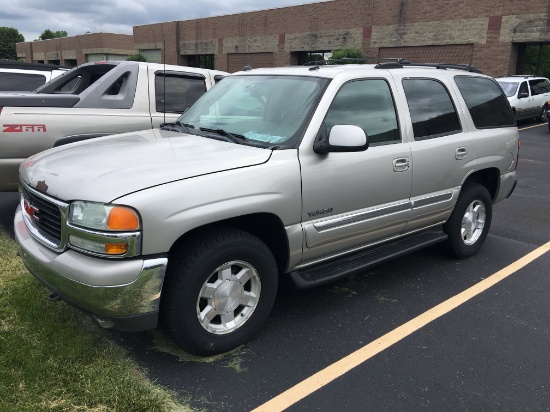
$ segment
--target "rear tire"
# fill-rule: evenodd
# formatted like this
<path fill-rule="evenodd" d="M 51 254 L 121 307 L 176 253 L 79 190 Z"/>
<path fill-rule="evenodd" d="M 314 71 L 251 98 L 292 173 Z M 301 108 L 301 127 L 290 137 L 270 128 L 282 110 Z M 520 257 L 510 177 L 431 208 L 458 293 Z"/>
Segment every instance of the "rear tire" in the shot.
<path fill-rule="evenodd" d="M 222 228 L 209 230 L 188 242 L 171 254 L 161 299 L 161 322 L 168 333 L 177 344 L 190 353 L 199 356 L 208 356 L 228 351 L 250 340 L 258 331 L 270 313 L 277 292 L 278 274 L 276 262 L 270 250 L 260 239 L 247 232 L 238 229 Z"/>
<path fill-rule="evenodd" d="M 490 227 L 492 216 L 492 203 L 490 195 L 487 189 L 483 186 L 477 183 L 466 183 L 463 188 L 451 215 L 444 227 L 444 231 L 448 234 L 447 247 L 450 253 L 456 257 L 461 258 L 465 258 L 474 255 L 478 252 L 485 240 Z"/>
<path fill-rule="evenodd" d="M 539 117 L 537 117 L 537 121 L 544 123 L 548 122 L 548 108 L 546 105 L 544 108 L 543 106 L 541 113 Z"/>

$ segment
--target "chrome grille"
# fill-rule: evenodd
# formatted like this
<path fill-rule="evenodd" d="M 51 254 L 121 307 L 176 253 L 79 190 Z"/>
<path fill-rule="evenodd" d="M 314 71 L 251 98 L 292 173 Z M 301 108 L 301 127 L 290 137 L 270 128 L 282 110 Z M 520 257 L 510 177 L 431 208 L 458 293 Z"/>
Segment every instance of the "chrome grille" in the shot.
<path fill-rule="evenodd" d="M 63 234 L 62 211 L 59 202 L 42 195 L 34 190 L 30 189 L 25 185 L 21 185 L 21 190 L 23 197 L 22 208 L 26 217 L 26 221 L 34 227 L 34 235 L 42 238 L 37 240 L 44 240 L 47 245 L 56 249 L 62 245 Z"/>

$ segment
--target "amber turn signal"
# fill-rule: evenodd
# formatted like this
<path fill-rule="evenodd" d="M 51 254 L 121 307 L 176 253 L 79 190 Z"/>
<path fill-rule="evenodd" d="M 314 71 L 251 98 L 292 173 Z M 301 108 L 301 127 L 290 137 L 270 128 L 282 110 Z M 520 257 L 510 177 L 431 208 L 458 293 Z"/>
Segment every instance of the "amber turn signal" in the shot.
<path fill-rule="evenodd" d="M 126 253 L 128 249 L 128 244 L 124 243 L 116 243 L 114 244 L 105 244 L 105 252 L 110 255 L 118 255 Z"/>
<path fill-rule="evenodd" d="M 134 211 L 130 209 L 125 207 L 116 206 L 111 209 L 108 217 L 107 224 L 108 229 L 113 230 L 135 230 L 139 229 L 139 220 L 137 215 Z"/>

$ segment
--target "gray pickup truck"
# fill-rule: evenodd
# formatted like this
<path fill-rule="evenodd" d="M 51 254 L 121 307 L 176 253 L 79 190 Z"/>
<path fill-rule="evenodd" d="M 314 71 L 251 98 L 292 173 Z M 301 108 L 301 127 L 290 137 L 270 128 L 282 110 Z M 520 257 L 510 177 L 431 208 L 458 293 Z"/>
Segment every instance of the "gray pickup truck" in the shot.
<path fill-rule="evenodd" d="M 300 289 L 320 285 L 441 241 L 453 255 L 463 259 L 476 253 L 485 240 L 491 223 L 492 205 L 508 197 L 516 185 L 519 136 L 510 105 L 495 80 L 466 65 L 414 65 L 401 60 L 382 64 L 275 68 L 251 70 L 229 76 L 203 96 L 168 129 L 133 132 L 63 146 L 32 156 L 20 168 L 21 203 L 15 217 L 15 229 L 22 259 L 30 272 L 55 294 L 92 315 L 102 326 L 134 331 L 155 328 L 160 322 L 179 346 L 194 354 L 207 355 L 227 351 L 247 341 L 259 330 L 269 314 L 280 282 Z"/>
<path fill-rule="evenodd" d="M 165 122 L 172 122 L 220 79 L 228 73 L 206 69 L 126 61 L 110 61 L 85 64 L 66 72 L 32 92 L 0 93 L 0 191 L 16 191 L 18 187 L 18 168 L 24 159 L 43 150 L 73 142 L 113 134 L 154 128 Z"/>

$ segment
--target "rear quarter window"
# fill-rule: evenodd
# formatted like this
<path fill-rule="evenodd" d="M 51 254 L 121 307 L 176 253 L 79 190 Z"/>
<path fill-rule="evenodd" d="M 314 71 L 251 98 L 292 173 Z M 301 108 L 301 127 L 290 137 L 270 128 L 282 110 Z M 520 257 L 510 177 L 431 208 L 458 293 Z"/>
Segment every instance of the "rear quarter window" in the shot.
<path fill-rule="evenodd" d="M 501 89 L 496 82 L 491 79 L 479 77 L 456 76 L 455 81 L 465 101 L 475 126 L 477 129 L 515 126 L 515 118 L 507 99 Z"/>
<path fill-rule="evenodd" d="M 156 108 L 157 112 L 163 112 L 182 113 L 192 105 L 206 92 L 206 84 L 204 78 L 191 77 L 172 75 L 165 75 L 158 73 L 155 79 L 156 103 Z"/>

